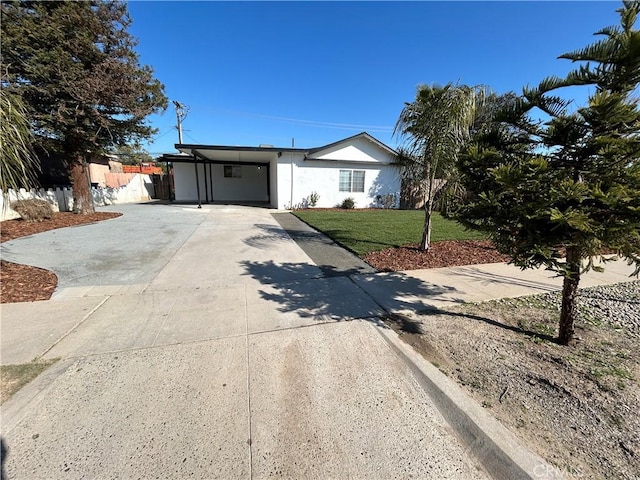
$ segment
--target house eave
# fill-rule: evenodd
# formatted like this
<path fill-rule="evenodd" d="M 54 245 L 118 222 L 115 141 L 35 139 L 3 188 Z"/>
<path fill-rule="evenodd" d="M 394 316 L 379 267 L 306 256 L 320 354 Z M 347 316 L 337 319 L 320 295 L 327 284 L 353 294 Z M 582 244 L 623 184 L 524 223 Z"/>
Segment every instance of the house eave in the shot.
<path fill-rule="evenodd" d="M 349 141 L 358 138 L 363 138 L 376 145 L 391 155 L 396 156 L 397 152 L 393 149 L 377 139 L 366 132 L 362 132 L 357 134 L 335 142 L 319 147 L 313 148 L 308 150 L 308 153 L 311 154 L 334 147 L 335 146 Z"/>
<path fill-rule="evenodd" d="M 287 152 L 308 153 L 308 149 L 285 147 L 264 147 L 242 146 L 218 145 L 185 144 L 175 144 L 176 149 L 185 153 L 190 153 L 193 151 L 209 151 L 213 150 L 226 151 L 251 152 Z"/>
<path fill-rule="evenodd" d="M 366 161 L 352 160 L 334 159 L 318 158 L 305 156 L 303 160 L 306 162 L 308 161 L 312 162 L 331 163 L 349 164 L 358 165 L 383 166 L 394 165 L 398 164 L 394 162 L 386 162 Z"/>

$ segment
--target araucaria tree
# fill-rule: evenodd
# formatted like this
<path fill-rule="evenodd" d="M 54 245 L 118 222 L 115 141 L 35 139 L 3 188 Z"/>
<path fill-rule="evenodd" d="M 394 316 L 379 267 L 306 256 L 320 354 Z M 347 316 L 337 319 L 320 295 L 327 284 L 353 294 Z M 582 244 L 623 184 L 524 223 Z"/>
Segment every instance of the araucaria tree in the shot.
<path fill-rule="evenodd" d="M 586 62 L 563 78 L 553 77 L 545 79 L 537 88 L 525 88 L 522 96 L 512 99 L 475 138 L 475 142 L 461 154 L 460 161 L 463 182 L 472 195 L 472 201 L 462 208 L 457 217 L 466 225 L 486 231 L 494 241 L 499 250 L 510 255 L 513 263 L 524 268 L 544 266 L 563 277 L 562 303 L 559 324 L 559 343 L 566 345 L 572 340 L 577 313 L 579 276 L 590 269 L 601 270 L 595 261 L 604 252 L 614 251 L 636 266 L 635 275 L 640 271 L 640 114 L 638 92 L 640 77 L 640 33 L 633 28 L 640 10 L 639 2 L 625 2 L 619 11 L 622 25 L 605 28 L 596 33 L 601 39 L 582 49 L 560 56 L 575 62 Z M 570 111 L 570 103 L 553 94 L 555 90 L 580 85 L 592 86 L 587 105 Z"/>
<path fill-rule="evenodd" d="M 473 123 L 477 103 L 482 100 L 484 93 L 482 88 L 448 84 L 444 86 L 419 86 L 414 101 L 405 105 L 396 123 L 394 134 L 403 137 L 403 144 L 399 149 L 397 160 L 404 181 L 416 186 L 424 199 L 425 218 L 420 248 L 427 251 L 430 245 L 431 219 L 435 195 L 438 189 L 453 177 L 459 152 L 469 138 L 469 129 Z"/>
<path fill-rule="evenodd" d="M 86 162 L 87 157 L 104 152 L 111 147 L 145 139 L 156 131 L 145 122 L 147 115 L 165 110 L 167 103 L 163 85 L 154 78 L 151 67 L 141 65 L 134 49 L 138 41 L 126 31 L 131 22 L 124 2 L 95 0 L 89 1 L 42 2 L 26 1 L 2 2 L 2 50 L 1 54 L 2 88 L 21 98 L 26 108 L 37 145 L 46 151 L 59 154 L 67 160 L 74 189 L 74 212 L 91 213 L 94 209 L 90 194 Z"/>

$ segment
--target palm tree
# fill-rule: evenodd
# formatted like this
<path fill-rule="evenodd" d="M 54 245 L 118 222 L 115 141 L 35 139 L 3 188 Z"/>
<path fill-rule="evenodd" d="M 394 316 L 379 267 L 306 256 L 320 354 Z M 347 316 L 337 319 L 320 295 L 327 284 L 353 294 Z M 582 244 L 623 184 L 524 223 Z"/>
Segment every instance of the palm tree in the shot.
<path fill-rule="evenodd" d="M 405 105 L 395 125 L 394 134 L 403 137 L 404 143 L 399 149 L 397 162 L 401 169 L 403 179 L 418 186 L 424 198 L 425 221 L 420 246 L 421 250 L 428 250 L 430 245 L 432 212 L 435 194 L 448 181 L 454 178 L 458 153 L 468 140 L 470 128 L 473 124 L 477 105 L 481 103 L 485 96 L 485 89 L 478 86 L 472 87 L 450 83 L 444 86 L 435 86 L 419 85 L 414 101 Z"/>
<path fill-rule="evenodd" d="M 4 89 L 0 89 L 0 188 L 6 197 L 9 188 L 16 190 L 22 187 L 30 188 L 36 180 L 36 173 L 39 167 L 32 145 L 33 137 L 25 108 L 20 97 L 10 93 Z"/>

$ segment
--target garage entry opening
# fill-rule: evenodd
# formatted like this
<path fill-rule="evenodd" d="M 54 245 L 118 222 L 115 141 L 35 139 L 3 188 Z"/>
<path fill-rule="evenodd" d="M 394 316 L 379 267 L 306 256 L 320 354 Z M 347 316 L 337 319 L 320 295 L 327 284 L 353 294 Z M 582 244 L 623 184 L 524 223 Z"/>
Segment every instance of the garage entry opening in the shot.
<path fill-rule="evenodd" d="M 175 181 L 175 202 L 217 203 L 271 204 L 270 161 L 241 161 L 204 159 L 178 155 L 166 155 L 161 159 L 172 163 Z"/>

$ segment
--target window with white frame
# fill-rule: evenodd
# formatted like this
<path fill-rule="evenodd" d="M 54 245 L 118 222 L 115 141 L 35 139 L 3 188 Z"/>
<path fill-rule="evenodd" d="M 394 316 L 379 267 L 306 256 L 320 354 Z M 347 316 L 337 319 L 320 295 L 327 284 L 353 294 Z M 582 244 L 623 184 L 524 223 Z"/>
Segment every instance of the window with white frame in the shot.
<path fill-rule="evenodd" d="M 365 174 L 365 170 L 339 170 L 339 192 L 364 192 Z"/>

